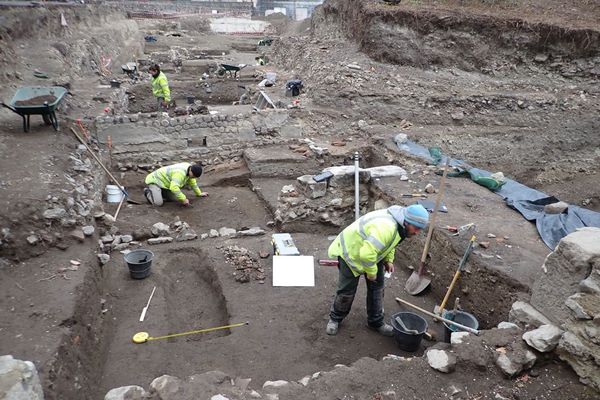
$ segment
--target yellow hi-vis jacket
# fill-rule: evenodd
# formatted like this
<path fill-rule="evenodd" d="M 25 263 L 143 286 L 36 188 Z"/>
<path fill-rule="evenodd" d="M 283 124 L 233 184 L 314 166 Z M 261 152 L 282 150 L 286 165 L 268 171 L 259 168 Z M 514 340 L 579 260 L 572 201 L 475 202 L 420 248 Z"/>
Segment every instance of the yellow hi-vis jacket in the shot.
<path fill-rule="evenodd" d="M 166 77 L 162 71 L 156 78 L 152 77 L 152 89 L 154 97 L 162 97 L 166 103 L 171 101 L 170 89 L 169 88 L 168 81 Z"/>
<path fill-rule="evenodd" d="M 398 231 L 398 223 L 386 209 L 368 213 L 354 222 L 343 230 L 330 245 L 328 252 L 331 258 L 340 257 L 346 262 L 355 276 L 359 276 L 366 273 L 373 280 L 377 273 L 377 264 L 381 261 L 394 262 L 395 248 L 402 239 Z"/>
<path fill-rule="evenodd" d="M 176 197 L 178 201 L 183 201 L 187 198 L 181 190 L 187 183 L 198 197 L 202 193 L 197 185 L 196 178 L 189 177 L 187 174 L 188 169 L 191 164 L 185 162 L 163 167 L 162 167 L 146 176 L 145 182 L 147 184 L 154 184 L 164 189 L 170 190 Z"/>

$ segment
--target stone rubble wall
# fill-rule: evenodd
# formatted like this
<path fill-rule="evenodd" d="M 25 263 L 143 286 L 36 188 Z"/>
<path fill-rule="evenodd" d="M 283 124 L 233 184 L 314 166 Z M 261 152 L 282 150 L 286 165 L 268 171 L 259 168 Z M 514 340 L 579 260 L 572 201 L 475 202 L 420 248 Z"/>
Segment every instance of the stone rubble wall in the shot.
<path fill-rule="evenodd" d="M 284 186 L 279 195 L 277 208 L 275 212 L 275 218 L 278 223 L 288 225 L 299 221 L 325 224 L 337 227 L 346 226 L 354 220 L 355 197 L 354 174 L 354 166 L 337 166 L 325 168 L 323 172 L 329 172 L 333 175 L 327 181 L 315 182 L 311 174 L 298 177 L 295 184 Z M 359 170 L 359 201 L 360 215 L 368 213 L 370 182 L 375 179 L 392 176 L 401 178 L 406 176 L 407 172 L 399 166 L 388 165 L 368 168 Z"/>
<path fill-rule="evenodd" d="M 556 353 L 573 368 L 580 378 L 581 382 L 600 391 L 600 228 L 582 228 L 562 239 L 554 252 L 547 257 L 542 268 L 544 272 L 534 285 L 530 303 L 520 302 L 514 303 L 511 312 L 511 321 L 516 322 L 523 326 L 537 328 L 533 338 L 523 337 L 527 342 L 536 348 L 556 348 Z M 561 331 L 557 336 L 557 329 Z"/>
<path fill-rule="evenodd" d="M 209 115 L 193 115 L 177 117 L 165 117 L 152 114 L 136 114 L 116 116 L 105 116 L 97 117 L 95 122 L 99 143 L 107 145 L 110 137 L 112 144 L 111 156 L 113 160 L 119 162 L 178 161 L 182 159 L 208 160 L 215 157 L 226 160 L 230 160 L 241 156 L 245 148 L 285 143 L 302 137 L 302 126 L 285 110 L 270 110 L 259 113 L 228 115 L 221 114 Z"/>

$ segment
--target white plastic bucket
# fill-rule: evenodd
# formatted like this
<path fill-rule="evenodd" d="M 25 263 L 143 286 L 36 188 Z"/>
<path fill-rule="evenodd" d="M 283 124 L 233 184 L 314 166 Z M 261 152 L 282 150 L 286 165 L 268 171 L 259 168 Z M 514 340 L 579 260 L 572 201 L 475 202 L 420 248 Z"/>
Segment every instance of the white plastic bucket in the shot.
<path fill-rule="evenodd" d="M 106 185 L 107 200 L 105 200 L 109 203 L 118 203 L 123 199 L 124 195 L 122 191 L 118 186 L 114 185 Z"/>

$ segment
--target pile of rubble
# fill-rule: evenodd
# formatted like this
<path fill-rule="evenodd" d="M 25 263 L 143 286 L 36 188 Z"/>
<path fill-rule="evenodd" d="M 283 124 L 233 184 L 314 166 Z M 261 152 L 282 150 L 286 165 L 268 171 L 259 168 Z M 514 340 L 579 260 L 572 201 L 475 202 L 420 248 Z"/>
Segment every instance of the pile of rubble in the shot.
<path fill-rule="evenodd" d="M 263 284 L 266 277 L 264 271 L 257 256 L 252 254 L 248 249 L 236 246 L 228 246 L 224 251 L 226 262 L 233 265 L 235 268 L 233 275 L 236 281 L 242 283 L 246 283 L 253 279 L 257 280 Z"/>

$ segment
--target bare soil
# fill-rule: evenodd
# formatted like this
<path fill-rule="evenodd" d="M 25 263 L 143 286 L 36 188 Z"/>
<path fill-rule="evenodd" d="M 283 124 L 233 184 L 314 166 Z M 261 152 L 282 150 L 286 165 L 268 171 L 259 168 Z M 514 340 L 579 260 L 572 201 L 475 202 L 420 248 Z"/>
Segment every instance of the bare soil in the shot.
<path fill-rule="evenodd" d="M 82 243 L 70 237 L 66 228 L 43 219 L 43 210 L 63 203 L 67 186 L 64 174 L 73 174 L 69 156 L 79 145 L 66 128 L 57 133 L 35 120 L 30 133 L 22 134 L 20 120 L 7 111 L 0 114 L 0 277 L 0 347 L 20 358 L 34 361 L 42 377 L 47 399 L 100 398 L 111 388 L 134 384 L 145 385 L 163 373 L 182 377 L 217 369 L 252 379 L 257 388 L 266 380 L 295 379 L 367 356 L 378 359 L 389 353 L 405 355 L 392 341 L 365 329 L 365 290 L 362 282 L 352 312 L 335 338 L 323 334 L 338 273 L 333 267 L 317 267 L 315 288 L 279 288 L 271 286 L 271 257 L 258 259 L 267 279 L 238 283 L 224 249 L 240 245 L 254 254 L 271 251 L 269 228 L 264 236 L 247 238 L 213 238 L 149 247 L 155 254 L 150 278 L 132 281 L 120 253 L 113 251 L 111 261 L 100 268 L 96 260 L 97 239 L 110 228 L 97 222 L 95 235 Z M 408 2 L 394 8 L 374 1 L 328 1 L 313 19 L 311 31 L 294 24 L 267 50 L 281 83 L 290 78 L 303 78 L 306 90 L 294 115 L 303 119 L 304 135 L 329 143 L 340 140 L 347 146 L 331 149 L 336 163 L 349 162 L 353 150 L 369 147 L 371 164 L 396 163 L 410 170 L 423 167 L 415 160 L 383 151 L 383 141 L 400 132 L 425 145 L 438 145 L 451 155 L 508 176 L 567 201 L 600 211 L 598 110 L 598 4 L 584 1 L 519 2 L 437 1 Z M 74 99 L 66 99 L 58 117 L 67 124 L 81 118 L 89 128 L 107 104 L 91 99 L 111 95 L 104 78 L 97 75 L 102 46 L 135 48 L 141 32 L 125 35 L 132 22 L 115 17 L 113 29 L 101 28 L 110 16 L 86 12 L 78 18 L 67 13 L 73 28 L 97 35 L 83 43 L 75 32 L 61 32 L 55 10 L 41 19 L 35 10 L 32 27 L 16 23 L 19 13 L 8 13 L 10 45 L 0 45 L 5 71 L 0 97 L 9 99 L 17 85 L 40 84 L 31 74 L 36 67 L 73 83 Z M 465 308 L 475 313 L 486 329 L 505 319 L 509 305 L 526 294 L 548 252 L 528 221 L 508 232 L 505 206 L 487 191 L 464 179 L 449 182 L 449 215 L 441 217 L 439 225 L 477 222 L 479 235 L 493 233 L 511 238 L 491 244 L 492 259 L 473 257 L 472 269 L 456 287 Z M 145 233 L 156 222 L 171 223 L 179 217 L 200 235 L 212 229 L 269 226 L 281 186 L 293 179 L 300 163 L 285 160 L 288 148 L 278 151 L 283 161 L 277 175 L 252 179 L 246 166 L 217 165 L 199 181 L 209 198 L 194 199 L 192 209 L 169 203 L 158 209 L 145 205 L 125 205 L 116 224 L 120 234 Z M 503 379 L 492 366 L 483 370 L 467 367 L 450 375 L 433 374 L 429 368 L 388 369 L 379 376 L 355 375 L 347 385 L 334 384 L 313 394 L 313 398 L 379 398 L 391 383 L 408 398 L 449 398 L 453 384 L 464 390 L 457 398 L 494 398 L 496 393 L 515 398 L 595 398 L 564 364 L 549 359 L 515 381 Z M 250 43 L 255 39 L 203 35 L 193 31 L 181 37 L 161 37 L 160 44 L 146 44 L 145 58 L 166 61 L 175 98 L 184 100 L 191 92 L 207 104 L 226 104 L 239 98 L 238 86 L 247 81 L 218 80 L 218 96 L 194 85 L 195 75 L 180 69 L 170 49 L 180 47 L 221 62 L 253 63 Z M 431 262 L 437 285 L 412 301 L 430 311 L 438 303 L 468 239 L 439 230 L 434 237 Z M 404 283 L 419 259 L 423 238 L 399 247 L 396 273 L 386 283 L 386 316 L 399 309 L 392 297 L 403 293 Z M 292 234 L 301 252 L 325 259 L 332 227 L 315 224 L 300 227 Z M 135 344 L 130 340 L 136 332 L 146 331 L 155 336 L 245 321 L 250 325 L 220 332 Z M 127 88 L 136 98 L 129 111 L 146 111 L 153 104 L 147 81 Z M 144 172 L 122 172 L 111 166 L 126 187 L 140 199 Z M 157 290 L 144 323 L 137 320 L 154 285 Z M 433 178 L 421 176 L 413 186 L 397 187 L 395 191 L 418 190 Z M 114 74 L 130 55 L 115 51 Z M 395 190 L 382 181 L 372 200 Z M 43 232 L 41 242 L 31 246 L 26 239 L 33 232 Z M 443 334 L 442 326 L 431 321 L 431 332 L 439 339 Z M 320 168 L 313 158 L 300 165 L 308 170 Z M 78 270 L 65 270 L 72 259 L 82 262 Z M 99 178 L 92 189 L 99 193 L 106 182 Z M 152 34 L 154 21 L 139 24 Z M 105 212 L 114 213 L 117 206 L 104 204 Z M 424 341 L 416 357 L 434 342 Z M 91 175 L 102 176 L 96 165 Z M 423 386 L 420 375 L 432 384 Z M 272 90 L 281 94 L 283 84 Z"/>

